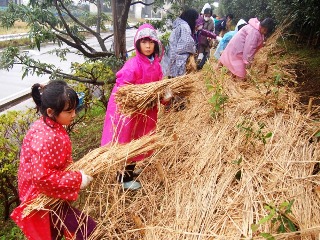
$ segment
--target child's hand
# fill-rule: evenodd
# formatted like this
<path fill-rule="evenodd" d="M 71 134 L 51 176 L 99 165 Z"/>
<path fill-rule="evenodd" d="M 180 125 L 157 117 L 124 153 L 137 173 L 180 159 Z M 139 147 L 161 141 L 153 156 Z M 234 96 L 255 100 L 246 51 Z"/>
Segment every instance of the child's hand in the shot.
<path fill-rule="evenodd" d="M 80 189 L 84 189 L 90 184 L 93 179 L 94 178 L 90 176 L 85 174 L 82 169 L 81 171 L 80 169 L 80 172 L 82 176 L 82 181 L 80 187 Z"/>
<path fill-rule="evenodd" d="M 173 97 L 173 93 L 171 89 L 169 88 L 167 88 L 164 93 L 162 100 L 165 102 L 169 102 L 172 98 Z"/>

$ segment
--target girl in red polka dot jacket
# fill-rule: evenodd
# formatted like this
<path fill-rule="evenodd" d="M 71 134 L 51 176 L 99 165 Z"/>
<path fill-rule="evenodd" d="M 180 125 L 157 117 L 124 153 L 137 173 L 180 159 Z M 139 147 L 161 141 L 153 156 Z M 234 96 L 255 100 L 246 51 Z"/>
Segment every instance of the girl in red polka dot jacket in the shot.
<path fill-rule="evenodd" d="M 75 110 L 79 102 L 76 92 L 63 81 L 53 81 L 44 87 L 39 84 L 32 85 L 32 96 L 37 106 L 37 110 L 42 114 L 41 118 L 34 122 L 24 138 L 20 154 L 20 160 L 18 172 L 18 181 L 19 197 L 22 203 L 12 212 L 11 217 L 22 230 L 28 239 L 36 240 L 61 239 L 87 239 L 95 229 L 96 225 L 95 221 L 77 209 L 69 205 L 69 201 L 73 201 L 77 199 L 80 189 L 86 188 L 92 180 L 92 177 L 85 174 L 81 171 L 65 171 L 66 167 L 72 163 L 71 151 L 72 152 L 70 139 L 63 125 L 69 125 L 76 116 Z M 32 199 L 36 198 L 40 194 L 44 194 L 50 197 L 66 200 L 58 209 L 39 210 L 35 210 L 27 216 L 23 217 L 23 211 Z"/>

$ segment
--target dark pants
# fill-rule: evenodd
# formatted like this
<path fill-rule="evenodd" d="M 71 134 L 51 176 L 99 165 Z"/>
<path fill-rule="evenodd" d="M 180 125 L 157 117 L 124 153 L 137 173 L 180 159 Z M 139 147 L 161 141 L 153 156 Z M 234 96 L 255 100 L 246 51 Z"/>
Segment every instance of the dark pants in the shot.
<path fill-rule="evenodd" d="M 209 53 L 208 52 L 204 52 L 203 54 L 203 58 L 202 59 L 198 65 L 198 67 L 197 65 L 198 70 L 202 69 L 204 65 L 208 58 Z"/>
<path fill-rule="evenodd" d="M 87 239 L 94 230 L 97 224 L 94 220 L 77 209 L 71 206 L 67 203 L 64 203 L 58 207 L 55 211 L 50 212 L 50 217 L 51 217 L 50 221 L 51 237 L 52 240 L 61 240 L 64 236 L 66 240 L 67 239 L 71 239 L 82 240 Z"/>
<path fill-rule="evenodd" d="M 127 165 L 126 164 L 124 174 L 119 173 L 117 174 L 117 178 L 118 182 L 129 182 L 134 180 L 134 170 L 136 165 L 135 163 L 131 163 Z"/>

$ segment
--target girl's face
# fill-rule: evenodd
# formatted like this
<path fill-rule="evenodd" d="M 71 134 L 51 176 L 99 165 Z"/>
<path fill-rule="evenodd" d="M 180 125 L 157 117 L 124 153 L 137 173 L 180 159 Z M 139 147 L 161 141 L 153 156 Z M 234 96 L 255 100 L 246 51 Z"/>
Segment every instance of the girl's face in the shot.
<path fill-rule="evenodd" d="M 63 110 L 56 118 L 56 122 L 57 122 L 62 125 L 70 125 L 72 121 L 73 121 L 76 116 L 76 112 L 75 109 L 71 109 L 73 110 Z"/>
<path fill-rule="evenodd" d="M 268 33 L 268 29 L 264 27 L 261 27 L 260 25 L 260 32 L 262 35 L 266 35 Z"/>
<path fill-rule="evenodd" d="M 142 54 L 146 56 L 149 56 L 153 54 L 154 52 L 155 46 L 155 42 L 152 40 L 147 38 L 140 40 L 140 49 Z"/>
<path fill-rule="evenodd" d="M 68 110 L 68 105 L 59 115 L 54 118 L 54 120 L 58 123 L 62 125 L 70 125 L 72 121 L 73 121 L 76 116 L 76 110 L 74 109 Z M 48 116 L 52 118 L 53 118 L 54 111 L 50 108 L 48 108 L 47 111 Z"/>

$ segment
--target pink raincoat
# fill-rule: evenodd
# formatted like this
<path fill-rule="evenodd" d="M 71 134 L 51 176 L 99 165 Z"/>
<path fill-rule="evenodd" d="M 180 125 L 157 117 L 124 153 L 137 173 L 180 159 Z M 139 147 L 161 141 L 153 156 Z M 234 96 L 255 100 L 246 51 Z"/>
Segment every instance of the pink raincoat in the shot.
<path fill-rule="evenodd" d="M 129 117 L 124 116 L 119 113 L 117 107 L 115 100 L 115 93 L 117 92 L 118 88 L 126 84 L 141 84 L 153 82 L 161 80 L 163 76 L 160 63 L 163 54 L 162 45 L 156 34 L 155 29 L 149 24 L 143 24 L 138 29 L 134 39 L 134 43 L 136 51 L 136 56 L 128 60 L 124 65 L 121 70 L 116 73 L 116 83 L 112 91 L 108 104 L 105 119 L 101 142 L 101 146 L 114 142 L 123 143 L 127 143 L 134 139 L 137 139 L 155 130 L 157 119 L 157 108 L 156 106 L 148 110 L 144 113 L 136 113 Z M 156 55 L 153 61 L 146 56 L 142 54 L 137 50 L 136 45 L 137 40 L 147 37 L 157 42 L 158 42 L 159 48 L 160 56 Z M 141 160 L 149 155 L 149 154 L 137 156 L 133 159 L 129 161 L 137 161 Z"/>
<path fill-rule="evenodd" d="M 32 126 L 25 136 L 21 150 L 19 167 L 18 172 L 18 181 L 19 197 L 22 203 L 12 212 L 11 217 L 22 230 L 28 239 L 37 240 L 44 240 L 51 239 L 50 220 L 49 211 L 43 210 L 31 212 L 28 216 L 23 218 L 23 212 L 29 201 L 35 198 L 40 194 L 44 194 L 50 197 L 73 201 L 77 199 L 82 179 L 80 171 L 65 171 L 66 167 L 72 163 L 71 150 L 72 152 L 71 142 L 68 135 L 63 126 L 46 117 L 46 124 L 41 117 Z"/>
<path fill-rule="evenodd" d="M 223 52 L 219 60 L 225 66 L 235 75 L 243 79 L 246 75 L 246 65 L 250 63 L 253 59 L 255 54 L 262 46 L 264 40 L 264 36 L 259 31 L 260 27 L 260 23 L 257 18 L 253 18 L 249 20 L 249 24 L 244 27 L 232 38 L 227 46 Z"/>

